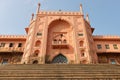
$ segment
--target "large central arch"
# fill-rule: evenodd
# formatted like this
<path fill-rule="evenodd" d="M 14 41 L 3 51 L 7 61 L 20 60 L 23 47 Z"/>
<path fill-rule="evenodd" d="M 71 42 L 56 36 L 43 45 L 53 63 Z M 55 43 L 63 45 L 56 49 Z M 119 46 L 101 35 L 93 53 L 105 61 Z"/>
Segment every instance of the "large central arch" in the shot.
<path fill-rule="evenodd" d="M 73 47 L 73 39 L 71 39 L 73 36 L 73 32 L 72 27 L 70 23 L 64 20 L 59 19 L 54 21 L 53 21 L 48 25 L 47 40 L 47 41 L 46 56 L 48 56 L 49 56 L 48 61 L 49 62 L 50 60 L 50 63 L 57 63 L 57 62 L 54 61 L 57 59 L 58 59 L 58 63 L 62 63 L 67 63 L 68 61 L 66 57 L 68 57 L 68 55 L 65 54 L 70 53 L 69 56 L 74 54 L 72 54 L 73 52 L 71 48 L 70 49 L 67 47 L 70 47 L 68 46 Z M 52 60 L 51 58 L 56 55 L 57 55 L 58 55 L 57 57 Z M 60 54 L 58 54 L 59 52 L 63 53 L 67 56 L 65 57 L 64 55 Z M 63 62 L 60 58 L 64 59 L 64 60 Z M 47 57 L 46 57 L 46 61 L 47 59 Z"/>
<path fill-rule="evenodd" d="M 68 63 L 68 61 L 66 57 L 64 55 L 60 54 L 56 56 L 55 56 L 52 61 L 52 63 Z"/>

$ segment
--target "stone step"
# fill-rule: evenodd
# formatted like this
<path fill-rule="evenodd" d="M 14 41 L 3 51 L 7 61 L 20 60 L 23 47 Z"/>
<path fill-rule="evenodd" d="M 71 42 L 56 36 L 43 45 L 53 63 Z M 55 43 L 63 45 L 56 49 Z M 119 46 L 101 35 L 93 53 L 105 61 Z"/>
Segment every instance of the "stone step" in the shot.
<path fill-rule="evenodd" d="M 91 69 L 93 70 L 85 69 L 58 69 L 60 70 L 54 69 L 11 69 L 7 70 L 9 69 L 1 70 L 0 71 L 15 71 L 19 70 L 17 71 L 21 70 L 25 71 L 29 70 L 40 71 L 48 71 L 46 72 L 50 71 L 48 72 L 52 71 L 56 71 L 69 72 L 67 71 L 76 72 L 82 72 L 89 71 L 87 72 L 91 71 L 89 72 L 93 71 L 91 72 L 100 71 L 107 71 L 105 72 L 113 71 L 117 71 L 118 72 L 119 71 L 120 73 L 120 70 L 116 69 L 107 69 L 103 68 L 105 69 Z"/>
<path fill-rule="evenodd" d="M 22 77 L 0 77 L 0 80 L 119 80 L 119 78 L 93 78 L 89 77 L 83 78 L 71 78 L 73 77 L 69 78 L 57 78 L 53 77 L 49 78 L 40 77 L 42 78 L 36 77 L 24 77 L 26 78 Z"/>
<path fill-rule="evenodd" d="M 86 71 L 88 70 L 84 71 L 85 70 L 81 71 L 69 71 L 71 70 L 66 71 L 62 70 L 64 71 L 60 71 L 56 70 L 57 71 L 53 70 L 46 71 L 42 70 L 43 71 L 39 70 L 2 70 L 1 69 L 0 74 L 4 74 L 7 73 L 5 74 L 10 73 L 49 73 L 47 74 L 52 73 L 57 73 L 55 72 L 64 73 L 72 73 L 70 72 L 75 73 L 118 73 L 116 74 L 120 73 L 120 71 L 109 71 L 111 70 L 108 71 L 104 70 L 106 71 L 102 70 L 94 71 Z"/>
<path fill-rule="evenodd" d="M 60 79 L 65 80 L 83 80 L 81 79 L 86 80 L 84 79 L 89 80 L 99 79 L 103 80 L 110 79 L 110 80 L 115 79 L 115 80 L 117 79 L 119 80 L 120 78 L 120 66 L 118 65 L 107 65 L 105 64 L 101 65 L 97 64 L 93 65 L 89 64 L 91 65 L 84 65 L 78 64 L 80 65 L 68 64 L 69 65 L 63 64 L 54 64 L 33 65 L 27 64 L 29 65 L 0 65 L 0 80 L 62 80 Z"/>
<path fill-rule="evenodd" d="M 72 69 L 72 68 L 75 68 L 75 69 L 83 69 L 84 68 L 84 69 L 87 69 L 88 68 L 88 66 L 84 66 L 84 67 L 83 66 L 78 66 L 77 68 L 76 66 L 69 67 L 69 66 L 68 67 L 64 67 L 64 66 L 53 66 L 52 68 L 51 66 L 41 66 L 40 64 L 39 66 L 36 67 L 36 66 L 29 66 L 29 67 L 28 66 L 23 66 L 21 67 L 21 66 L 17 66 L 15 65 L 15 66 L 7 66 L 7 65 L 6 66 L 0 66 L 0 69 L 3 69 L 4 68 L 4 69 L 23 69 L 24 68 L 24 69 L 46 69 L 47 68 L 47 69 L 51 69 L 54 68 L 54 69 L 58 69 L 59 68 L 60 69 L 66 68 L 67 69 L 67 68 L 71 68 Z M 95 66 L 93 67 L 93 66 L 89 66 L 89 69 L 95 68 L 94 69 L 98 69 L 98 68 L 104 69 L 104 68 L 109 68 L 109 69 L 115 68 L 115 69 L 120 69 L 120 66 L 111 66 L 112 67 L 104 66 L 105 67 Z M 7 66 L 7 67 L 6 66 Z"/>
<path fill-rule="evenodd" d="M 0 77 L 32 77 L 30 76 L 35 77 L 46 77 L 44 78 L 54 77 L 58 78 L 61 77 L 59 78 L 63 77 L 67 78 L 65 77 L 70 78 L 72 77 L 77 78 L 82 78 L 85 77 L 83 78 L 88 77 L 96 78 L 94 77 L 99 78 L 120 78 L 120 74 L 79 74 L 81 75 L 77 74 L 61 74 L 58 73 L 54 74 L 11 74 L 13 75 L 9 74 L 5 75 L 0 75 Z"/>
<path fill-rule="evenodd" d="M 48 67 L 52 67 L 56 66 L 54 67 L 58 66 L 69 67 L 73 67 L 71 66 L 76 67 L 79 66 L 83 67 L 90 66 L 102 66 L 102 67 L 107 66 L 111 67 L 114 66 L 120 66 L 120 65 L 115 65 L 117 64 L 113 65 L 107 64 L 43 64 L 45 65 L 41 64 L 32 64 L 34 65 L 28 64 L 11 64 L 13 65 L 9 64 L 5 64 L 5 65 L 14 66 L 21 66 L 21 65 L 25 67 L 26 66 L 37 66 L 35 67 L 40 66 L 44 67 L 42 66 L 46 67 L 44 66 Z M 1 66 L 5 66 L 3 65 L 1 64 Z M 69 66 L 67 65 L 71 65 Z"/>
<path fill-rule="evenodd" d="M 64 69 L 62 70 L 27 70 L 23 69 L 25 70 L 0 70 L 0 74 L 2 72 L 9 72 L 7 71 L 12 72 L 120 72 L 120 70 L 115 69 L 117 70 L 112 69 L 111 71 L 111 69 L 107 70 L 109 69 L 103 70 L 105 69 L 101 70 L 102 69 L 94 70 L 72 70 L 74 69 L 70 70 L 69 69 L 65 70 Z"/>
<path fill-rule="evenodd" d="M 78 68 L 74 67 L 70 68 L 69 67 L 65 68 L 66 67 L 60 68 L 62 67 L 50 68 L 44 68 L 46 67 L 40 68 L 32 67 L 26 68 L 28 67 L 24 68 L 26 67 L 22 68 L 24 67 L 17 67 L 9 68 L 11 67 L 7 68 L 4 67 L 0 69 L 1 70 L 6 69 L 10 70 L 9 69 L 11 70 L 12 68 L 13 70 L 18 69 L 40 69 L 38 70 L 43 69 L 48 69 L 46 70 L 55 69 L 74 69 L 72 68 L 77 69 L 91 69 L 91 70 L 95 69 L 93 70 L 98 69 L 120 69 L 120 68 L 116 68 L 112 67 L 113 68 L 104 67 L 106 68 L 93 67 L 87 68 L 89 67 L 83 68 Z"/>

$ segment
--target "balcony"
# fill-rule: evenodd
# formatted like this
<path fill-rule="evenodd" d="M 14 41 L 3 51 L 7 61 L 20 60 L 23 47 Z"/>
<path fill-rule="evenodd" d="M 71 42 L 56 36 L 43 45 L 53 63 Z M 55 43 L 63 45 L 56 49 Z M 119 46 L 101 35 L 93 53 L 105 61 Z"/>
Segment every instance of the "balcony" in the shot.
<path fill-rule="evenodd" d="M 56 43 L 52 42 L 52 48 L 55 49 L 68 49 L 69 48 L 68 43 Z"/>
<path fill-rule="evenodd" d="M 20 48 L 8 47 L 0 47 L 0 52 L 23 52 L 24 49 L 20 47 Z"/>

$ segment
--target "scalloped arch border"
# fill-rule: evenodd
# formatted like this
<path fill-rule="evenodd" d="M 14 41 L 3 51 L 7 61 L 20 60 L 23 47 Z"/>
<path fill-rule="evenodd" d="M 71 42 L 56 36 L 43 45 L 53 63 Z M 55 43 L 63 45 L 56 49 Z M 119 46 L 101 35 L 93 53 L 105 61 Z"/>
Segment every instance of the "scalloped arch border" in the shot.
<path fill-rule="evenodd" d="M 48 29 L 51 23 L 52 25 L 52 22 L 59 20 L 61 20 L 67 22 L 70 26 L 71 28 L 72 26 L 73 25 L 69 19 L 58 17 L 60 18 L 55 18 L 50 20 L 48 23 Z"/>

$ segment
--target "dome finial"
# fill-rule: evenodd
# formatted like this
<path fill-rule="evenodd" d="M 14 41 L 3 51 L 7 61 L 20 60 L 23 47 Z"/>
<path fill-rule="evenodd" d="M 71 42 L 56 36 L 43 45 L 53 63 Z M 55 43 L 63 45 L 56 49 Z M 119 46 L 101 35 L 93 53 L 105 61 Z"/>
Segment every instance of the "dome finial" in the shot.
<path fill-rule="evenodd" d="M 83 11 L 82 4 L 80 4 L 80 11 L 82 15 L 83 13 Z"/>
<path fill-rule="evenodd" d="M 89 16 L 87 12 L 86 16 L 86 20 L 89 24 L 90 23 Z"/>
<path fill-rule="evenodd" d="M 37 13 L 39 13 L 40 9 L 40 3 L 38 3 Z"/>
<path fill-rule="evenodd" d="M 34 13 L 32 13 L 31 22 L 34 18 Z"/>

